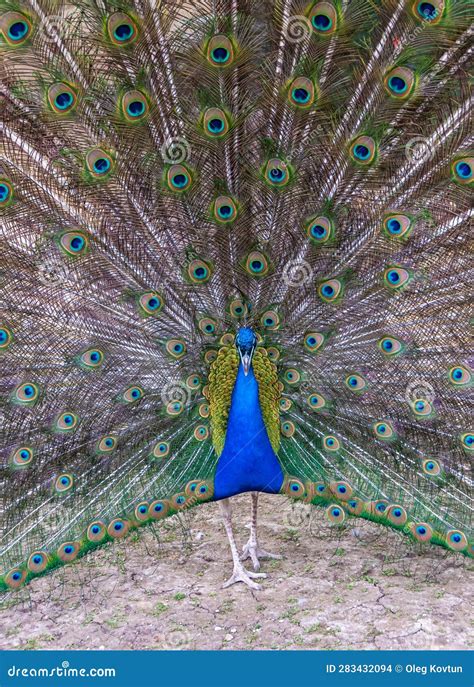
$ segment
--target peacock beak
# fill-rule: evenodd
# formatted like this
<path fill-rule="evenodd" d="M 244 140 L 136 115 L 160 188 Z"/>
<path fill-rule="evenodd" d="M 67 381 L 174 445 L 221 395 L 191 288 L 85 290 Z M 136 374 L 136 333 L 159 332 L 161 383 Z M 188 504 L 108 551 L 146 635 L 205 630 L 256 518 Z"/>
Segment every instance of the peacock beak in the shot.
<path fill-rule="evenodd" d="M 244 375 L 247 376 L 251 365 L 254 352 L 254 348 L 253 346 L 250 352 L 247 351 L 243 352 L 239 347 L 239 352 L 244 371 Z"/>

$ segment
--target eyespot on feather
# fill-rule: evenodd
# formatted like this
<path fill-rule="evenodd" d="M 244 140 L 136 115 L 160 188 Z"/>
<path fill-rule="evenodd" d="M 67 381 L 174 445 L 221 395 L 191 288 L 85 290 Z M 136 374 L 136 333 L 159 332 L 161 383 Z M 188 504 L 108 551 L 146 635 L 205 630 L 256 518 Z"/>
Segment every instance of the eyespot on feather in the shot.
<path fill-rule="evenodd" d="M 311 27 L 315 33 L 320 36 L 330 36 L 338 29 L 338 18 L 335 6 L 330 2 L 322 2 L 317 2 L 311 9 L 308 17 L 311 23 Z"/>
<path fill-rule="evenodd" d="M 50 108 L 55 114 L 63 116 L 71 113 L 76 107 L 78 100 L 76 91 L 72 86 L 65 82 L 56 82 L 49 87 L 47 93 L 47 101 Z"/>
<path fill-rule="evenodd" d="M 17 47 L 25 43 L 31 36 L 33 28 L 31 20 L 23 13 L 15 11 L 6 11 L 0 15 L 0 31 L 9 47 Z"/>
<path fill-rule="evenodd" d="M 211 65 L 220 68 L 229 66 L 234 60 L 235 55 L 232 41 L 225 34 L 217 34 L 210 39 L 206 49 L 206 53 L 208 61 Z"/>
<path fill-rule="evenodd" d="M 119 47 L 129 46 L 138 38 L 138 28 L 136 23 L 129 14 L 120 11 L 114 13 L 108 17 L 106 25 L 108 37 L 114 46 Z"/>

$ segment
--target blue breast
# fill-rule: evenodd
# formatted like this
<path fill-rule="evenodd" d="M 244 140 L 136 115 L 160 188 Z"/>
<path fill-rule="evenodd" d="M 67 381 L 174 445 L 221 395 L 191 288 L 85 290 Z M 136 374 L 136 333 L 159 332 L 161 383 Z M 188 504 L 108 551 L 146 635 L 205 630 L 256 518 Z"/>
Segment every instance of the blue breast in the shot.
<path fill-rule="evenodd" d="M 218 500 L 247 491 L 261 491 L 271 493 L 279 493 L 284 477 L 280 464 L 270 443 L 264 423 L 258 395 L 258 385 L 252 367 L 246 377 L 240 363 L 232 397 L 224 449 L 218 461 L 214 483 L 214 498 Z"/>

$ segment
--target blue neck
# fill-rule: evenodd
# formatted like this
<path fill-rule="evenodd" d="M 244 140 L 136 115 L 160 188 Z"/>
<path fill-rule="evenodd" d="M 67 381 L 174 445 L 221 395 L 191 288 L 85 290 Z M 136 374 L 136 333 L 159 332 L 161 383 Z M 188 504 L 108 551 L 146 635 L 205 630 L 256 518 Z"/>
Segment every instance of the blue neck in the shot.
<path fill-rule="evenodd" d="M 240 363 L 231 401 L 231 405 L 224 448 L 217 465 L 214 486 L 214 496 L 216 500 L 247 491 L 262 491 L 270 493 L 279 493 L 283 480 L 283 472 L 269 440 L 264 423 L 259 400 L 257 380 L 251 367 L 246 377 Z"/>

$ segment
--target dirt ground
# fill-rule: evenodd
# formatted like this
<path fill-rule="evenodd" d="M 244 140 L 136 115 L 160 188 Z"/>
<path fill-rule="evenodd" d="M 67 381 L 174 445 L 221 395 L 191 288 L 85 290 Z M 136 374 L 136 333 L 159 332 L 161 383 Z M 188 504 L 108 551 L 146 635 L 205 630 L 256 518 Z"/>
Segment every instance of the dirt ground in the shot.
<path fill-rule="evenodd" d="M 8 597 L 0 613 L 0 645 L 2 649 L 414 649 L 465 649 L 474 647 L 474 630 L 468 609 L 472 606 L 472 561 L 434 547 L 414 546 L 398 533 L 352 519 L 342 530 L 328 525 L 321 510 L 288 502 L 281 497 L 261 496 L 259 511 L 260 544 L 266 549 L 284 555 L 282 560 L 264 561 L 261 569 L 269 575 L 257 593 L 240 584 L 222 590 L 221 585 L 230 576 L 232 568 L 228 544 L 216 504 L 209 504 L 118 542 L 46 577 L 35 580 L 28 588 Z M 251 498 L 246 495 L 234 499 L 234 527 L 239 546 L 246 542 Z"/>

